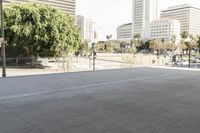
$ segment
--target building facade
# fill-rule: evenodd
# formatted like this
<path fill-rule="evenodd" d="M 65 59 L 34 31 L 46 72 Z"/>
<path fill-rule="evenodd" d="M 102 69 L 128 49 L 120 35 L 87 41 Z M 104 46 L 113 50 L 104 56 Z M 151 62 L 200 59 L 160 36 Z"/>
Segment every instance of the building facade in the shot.
<path fill-rule="evenodd" d="M 81 31 L 81 35 L 82 39 L 86 41 L 91 44 L 92 43 L 95 41 L 95 37 L 94 24 L 93 20 L 91 18 L 87 18 L 83 16 L 79 15 L 77 17 L 77 24 L 79 27 Z"/>
<path fill-rule="evenodd" d="M 159 18 L 159 8 L 158 10 L 159 4 L 159 0 L 133 0 L 132 3 L 133 7 L 132 5 L 132 35 L 140 33 L 143 39 L 147 39 L 150 38 L 150 23 L 151 21 L 156 19 Z"/>
<path fill-rule="evenodd" d="M 151 39 L 157 39 L 161 40 L 163 39 L 167 41 L 170 41 L 173 36 L 177 37 L 176 38 L 176 43 L 177 45 L 180 41 L 180 22 L 178 20 L 166 19 L 157 19 L 159 20 L 155 20 L 151 22 Z"/>
<path fill-rule="evenodd" d="M 193 35 L 199 35 L 200 33 L 200 9 L 192 6 L 188 4 L 184 4 L 186 5 L 182 5 L 170 7 L 166 10 L 161 11 L 161 18 L 164 18 L 175 19 L 179 21 L 181 25 L 181 32 L 186 31 Z"/>
<path fill-rule="evenodd" d="M 4 3 L 8 3 L 15 2 L 17 3 L 26 2 L 24 3 L 29 2 L 38 2 L 44 4 L 50 4 L 50 5 L 63 11 L 63 12 L 72 16 L 75 16 L 76 14 L 76 0 L 4 0 Z"/>
<path fill-rule="evenodd" d="M 132 23 L 127 23 L 129 24 L 124 24 L 117 27 L 117 40 L 122 41 L 130 41 L 132 38 Z"/>

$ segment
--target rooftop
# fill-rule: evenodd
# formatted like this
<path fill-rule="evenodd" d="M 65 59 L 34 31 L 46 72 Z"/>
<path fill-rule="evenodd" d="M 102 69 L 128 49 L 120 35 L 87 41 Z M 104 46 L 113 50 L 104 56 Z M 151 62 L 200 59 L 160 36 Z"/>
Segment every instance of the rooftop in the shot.
<path fill-rule="evenodd" d="M 161 11 L 163 12 L 170 11 L 183 9 L 187 8 L 191 8 L 200 10 L 200 8 L 196 6 L 189 4 L 181 4 L 183 5 L 179 5 L 167 7 L 169 8 Z"/>
<path fill-rule="evenodd" d="M 131 23 L 126 23 L 128 24 L 124 24 L 119 26 L 118 27 L 131 26 L 133 24 Z"/>

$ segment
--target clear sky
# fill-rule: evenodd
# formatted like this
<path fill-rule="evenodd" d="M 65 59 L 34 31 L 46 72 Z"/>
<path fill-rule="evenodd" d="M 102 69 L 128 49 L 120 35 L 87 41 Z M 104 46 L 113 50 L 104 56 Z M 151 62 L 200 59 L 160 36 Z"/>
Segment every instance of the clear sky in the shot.
<path fill-rule="evenodd" d="M 93 18 L 93 19 L 95 23 L 96 31 L 97 31 L 99 35 L 98 34 L 100 40 L 104 40 L 106 35 L 108 34 L 112 34 L 113 35 L 113 39 L 116 39 L 116 28 L 117 26 L 122 24 L 131 22 L 132 16 L 132 0 L 77 0 L 77 15 L 83 15 L 87 17 Z M 200 0 L 160 0 L 160 9 L 165 9 L 169 6 L 187 3 L 191 3 L 194 5 L 200 5 Z"/>

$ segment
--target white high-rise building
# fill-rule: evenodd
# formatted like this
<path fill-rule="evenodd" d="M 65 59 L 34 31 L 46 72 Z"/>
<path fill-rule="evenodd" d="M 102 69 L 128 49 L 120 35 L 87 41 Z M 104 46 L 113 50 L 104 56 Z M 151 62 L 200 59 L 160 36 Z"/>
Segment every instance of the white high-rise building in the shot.
<path fill-rule="evenodd" d="M 132 38 L 132 23 L 127 23 L 129 24 L 124 24 L 117 27 L 117 40 L 124 41 L 130 41 Z"/>
<path fill-rule="evenodd" d="M 132 21 L 132 35 L 140 33 L 142 37 L 142 39 L 149 39 L 150 37 L 150 23 L 151 21 L 156 19 L 159 18 L 159 5 L 158 7 L 159 0 L 134 0 L 132 1 L 133 6 Z"/>
<path fill-rule="evenodd" d="M 178 20 L 166 19 L 157 19 L 159 20 L 155 20 L 151 22 L 151 39 L 157 39 L 161 40 L 163 39 L 167 41 L 170 41 L 173 36 L 175 35 L 176 39 L 176 42 L 174 43 L 178 44 L 180 41 L 180 22 Z"/>
<path fill-rule="evenodd" d="M 94 23 L 92 19 L 91 18 L 87 18 L 83 16 L 79 15 L 77 17 L 77 24 L 79 27 L 81 31 L 81 35 L 82 39 L 86 41 L 91 44 L 92 43 L 95 41 L 95 36 L 94 38 L 95 34 L 94 27 Z"/>
<path fill-rule="evenodd" d="M 22 3 L 33 2 L 37 2 L 43 4 L 49 4 L 53 7 L 55 7 L 63 11 L 63 12 L 72 16 L 75 16 L 76 14 L 76 0 L 3 0 L 5 4 L 12 3 L 10 2 L 18 3 Z"/>
<path fill-rule="evenodd" d="M 166 10 L 161 11 L 161 18 L 167 18 L 179 20 L 179 21 L 181 24 L 181 32 L 186 31 L 187 31 L 191 34 L 195 35 L 199 35 L 200 33 L 200 8 L 194 7 L 189 4 L 183 4 L 185 5 L 181 5 L 170 7 Z"/>

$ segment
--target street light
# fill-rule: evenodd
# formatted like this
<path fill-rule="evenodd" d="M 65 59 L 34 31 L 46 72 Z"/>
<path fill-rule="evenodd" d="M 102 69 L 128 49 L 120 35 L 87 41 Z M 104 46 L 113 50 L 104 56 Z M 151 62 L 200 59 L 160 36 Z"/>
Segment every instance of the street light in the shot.
<path fill-rule="evenodd" d="M 0 0 L 1 15 L 1 42 L 0 42 L 2 45 L 2 53 L 1 51 L 2 55 L 2 77 L 6 77 L 6 63 L 5 48 L 5 38 L 4 40 L 5 36 L 4 32 L 3 17 L 3 0 Z"/>

